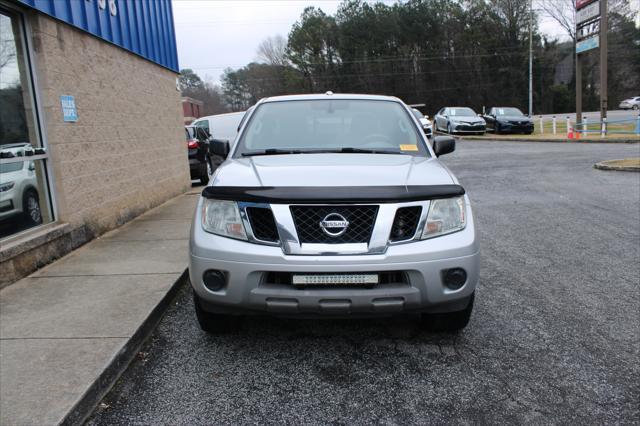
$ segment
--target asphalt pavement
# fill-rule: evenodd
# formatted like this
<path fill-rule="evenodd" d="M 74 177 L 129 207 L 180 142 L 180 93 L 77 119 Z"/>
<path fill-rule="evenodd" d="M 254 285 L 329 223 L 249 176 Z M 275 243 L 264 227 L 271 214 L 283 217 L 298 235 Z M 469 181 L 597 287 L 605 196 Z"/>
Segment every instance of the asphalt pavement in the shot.
<path fill-rule="evenodd" d="M 640 173 L 594 170 L 597 161 L 640 155 L 640 145 L 572 144 L 468 141 L 459 143 L 456 152 L 443 158 L 459 178 L 473 202 L 482 244 L 482 272 L 470 325 L 458 335 L 423 332 L 414 318 L 338 321 L 285 320 L 266 318 L 249 318 L 238 332 L 222 337 L 208 336 L 198 328 L 188 287 L 183 289 L 148 343 L 90 420 L 88 424 L 237 424 L 490 423 L 638 423 L 640 411 Z"/>

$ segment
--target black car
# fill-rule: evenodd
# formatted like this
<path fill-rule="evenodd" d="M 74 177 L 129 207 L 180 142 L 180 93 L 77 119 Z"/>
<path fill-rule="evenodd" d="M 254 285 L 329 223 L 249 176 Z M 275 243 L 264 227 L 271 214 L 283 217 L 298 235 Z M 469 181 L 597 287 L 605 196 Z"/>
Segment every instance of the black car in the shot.
<path fill-rule="evenodd" d="M 185 126 L 185 130 L 191 179 L 199 179 L 203 184 L 207 184 L 211 175 L 217 166 L 223 160 L 210 155 L 209 150 L 209 135 L 201 128 L 190 126 Z"/>
<path fill-rule="evenodd" d="M 534 124 L 532 119 L 522 113 L 518 108 L 510 107 L 492 107 L 487 114 L 483 116 L 487 124 L 487 130 L 496 133 L 519 133 L 532 134 L 534 130 Z"/>

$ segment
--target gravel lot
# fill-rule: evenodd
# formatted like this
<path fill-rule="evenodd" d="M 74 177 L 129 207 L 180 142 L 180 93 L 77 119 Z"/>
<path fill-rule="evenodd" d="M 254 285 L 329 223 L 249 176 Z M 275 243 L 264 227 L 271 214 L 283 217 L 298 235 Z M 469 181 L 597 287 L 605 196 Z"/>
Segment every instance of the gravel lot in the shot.
<path fill-rule="evenodd" d="M 602 171 L 592 168 L 597 161 L 640 155 L 640 145 L 629 145 L 471 142 L 459 143 L 457 152 L 442 159 L 454 170 L 473 201 L 482 242 L 482 274 L 470 326 L 458 335 L 425 333 L 411 317 L 370 321 L 302 321 L 250 318 L 239 332 L 225 337 L 209 337 L 198 329 L 188 288 L 183 290 L 142 352 L 90 420 L 89 424 L 132 424 L 361 423 L 639 423 L 640 411 L 640 173 Z"/>

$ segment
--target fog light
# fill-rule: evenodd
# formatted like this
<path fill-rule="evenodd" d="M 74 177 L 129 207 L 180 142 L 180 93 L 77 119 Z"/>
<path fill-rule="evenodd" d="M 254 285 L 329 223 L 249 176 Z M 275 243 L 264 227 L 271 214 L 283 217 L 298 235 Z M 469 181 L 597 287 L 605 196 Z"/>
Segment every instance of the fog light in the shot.
<path fill-rule="evenodd" d="M 452 290 L 456 290 L 462 287 L 466 283 L 467 279 L 467 274 L 465 270 L 461 268 L 453 268 L 451 269 L 443 270 L 441 274 L 442 274 L 442 281 L 446 287 Z"/>
<path fill-rule="evenodd" d="M 220 291 L 225 286 L 226 282 L 226 278 L 224 273 L 220 271 L 216 270 L 206 270 L 203 275 L 203 280 L 205 287 L 211 291 Z"/>

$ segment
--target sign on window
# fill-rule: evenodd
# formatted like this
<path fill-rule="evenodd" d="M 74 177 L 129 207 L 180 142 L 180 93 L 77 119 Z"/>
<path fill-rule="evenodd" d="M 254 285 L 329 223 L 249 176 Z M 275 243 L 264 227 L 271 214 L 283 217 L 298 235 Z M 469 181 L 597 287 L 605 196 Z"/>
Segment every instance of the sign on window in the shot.
<path fill-rule="evenodd" d="M 78 119 L 76 107 L 74 97 L 65 95 L 60 96 L 61 105 L 63 113 L 63 120 L 66 122 L 76 122 Z"/>

